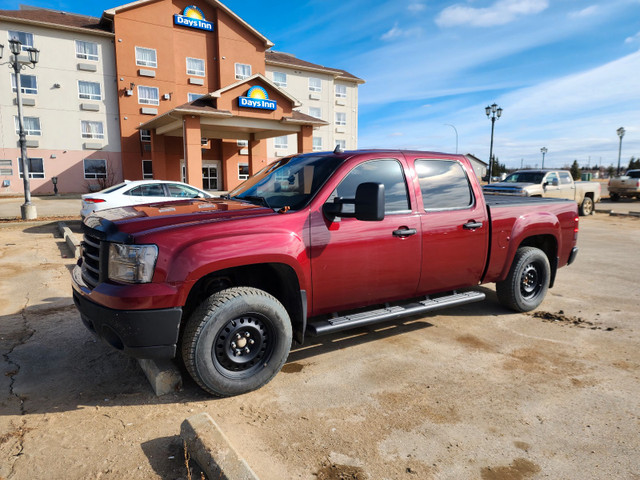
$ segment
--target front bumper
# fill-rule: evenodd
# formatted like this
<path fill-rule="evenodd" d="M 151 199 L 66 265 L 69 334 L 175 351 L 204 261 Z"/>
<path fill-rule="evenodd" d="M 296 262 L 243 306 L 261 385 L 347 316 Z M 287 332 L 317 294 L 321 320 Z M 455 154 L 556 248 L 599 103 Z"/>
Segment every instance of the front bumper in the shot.
<path fill-rule="evenodd" d="M 73 294 L 74 302 L 81 315 L 81 319 L 87 328 L 111 346 L 130 356 L 138 358 L 161 359 L 175 358 L 182 312 L 181 307 L 141 310 L 122 310 L 112 309 L 96 303 L 90 300 L 78 290 L 77 277 L 73 275 L 75 284 Z"/>

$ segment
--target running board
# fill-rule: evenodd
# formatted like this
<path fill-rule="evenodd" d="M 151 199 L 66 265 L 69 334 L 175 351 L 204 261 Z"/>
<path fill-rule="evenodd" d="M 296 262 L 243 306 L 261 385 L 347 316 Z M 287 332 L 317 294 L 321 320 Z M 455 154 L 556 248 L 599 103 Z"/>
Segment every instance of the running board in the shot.
<path fill-rule="evenodd" d="M 309 322 L 307 326 L 307 331 L 310 336 L 319 336 L 395 319 L 460 305 L 481 301 L 485 299 L 485 293 L 470 291 L 461 293 L 456 293 L 432 299 L 427 299 L 402 305 L 390 306 L 370 311 Z"/>

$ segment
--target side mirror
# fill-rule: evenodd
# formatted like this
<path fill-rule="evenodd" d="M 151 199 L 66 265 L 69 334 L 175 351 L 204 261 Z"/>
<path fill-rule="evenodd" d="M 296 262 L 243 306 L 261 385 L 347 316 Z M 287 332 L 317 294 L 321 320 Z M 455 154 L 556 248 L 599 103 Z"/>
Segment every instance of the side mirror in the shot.
<path fill-rule="evenodd" d="M 362 183 L 357 188 L 355 202 L 355 218 L 364 221 L 383 221 L 385 214 L 385 189 L 383 184 L 371 183 Z"/>
<path fill-rule="evenodd" d="M 385 214 L 384 209 L 385 205 L 384 200 L 384 185 L 370 182 L 357 185 L 356 194 L 355 199 L 346 199 L 339 197 L 335 198 L 333 203 L 327 203 L 323 205 L 323 212 L 328 219 L 332 221 L 338 221 L 339 217 L 350 218 L 355 218 L 362 221 L 379 221 L 383 220 Z M 354 212 L 344 212 L 343 206 L 347 204 L 354 204 Z"/>

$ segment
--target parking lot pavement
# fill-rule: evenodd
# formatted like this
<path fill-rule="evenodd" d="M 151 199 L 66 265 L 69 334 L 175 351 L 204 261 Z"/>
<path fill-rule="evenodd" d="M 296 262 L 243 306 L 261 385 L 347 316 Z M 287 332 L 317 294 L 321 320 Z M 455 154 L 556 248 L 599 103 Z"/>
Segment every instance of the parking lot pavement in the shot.
<path fill-rule="evenodd" d="M 559 271 L 555 285 L 535 315 L 511 313 L 498 305 L 492 286 L 482 287 L 489 299 L 482 303 L 321 338 L 294 348 L 282 371 L 263 389 L 238 397 L 213 400 L 187 379 L 183 391 L 156 398 L 136 362 L 96 341 L 82 325 L 72 302 L 69 273 L 73 263 L 62 240 L 54 237 L 55 225 L 0 228 L 0 298 L 0 336 L 1 360 L 0 477 L 15 479 L 50 478 L 163 479 L 186 478 L 180 429 L 183 419 L 202 412 L 209 413 L 261 480 L 337 478 L 373 479 L 570 479 L 637 478 L 640 461 L 640 363 L 637 286 L 640 282 L 639 219 L 597 215 L 581 219 L 577 262 Z"/>
<path fill-rule="evenodd" d="M 78 195 L 44 196 L 32 196 L 31 200 L 33 205 L 35 205 L 38 218 L 73 217 L 80 218 L 81 200 L 79 193 Z M 4 197 L 0 196 L 0 220 L 6 220 L 20 218 L 21 214 L 20 206 L 24 204 L 24 197 Z"/>

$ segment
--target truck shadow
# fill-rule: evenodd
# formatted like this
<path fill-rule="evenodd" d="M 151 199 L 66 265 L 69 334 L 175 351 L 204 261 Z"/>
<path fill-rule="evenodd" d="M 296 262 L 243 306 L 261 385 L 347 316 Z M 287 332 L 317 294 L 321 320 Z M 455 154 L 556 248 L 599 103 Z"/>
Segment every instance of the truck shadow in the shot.
<path fill-rule="evenodd" d="M 0 353 L 3 359 L 4 386 L 1 401 L 7 408 L 0 409 L 0 416 L 13 415 L 20 410 L 25 415 L 81 410 L 89 406 L 102 408 L 139 405 L 176 405 L 192 402 L 220 401 L 203 392 L 190 378 L 181 366 L 184 386 L 182 390 L 160 397 L 156 396 L 136 360 L 128 357 L 95 339 L 82 324 L 78 313 L 69 299 L 55 298 L 46 303 L 15 314 L 0 316 Z M 488 298 L 485 302 L 442 310 L 429 315 L 414 316 L 306 340 L 303 345 L 295 344 L 286 362 L 290 364 L 329 352 L 418 331 L 446 322 L 447 317 L 504 315 L 510 312 L 497 304 L 494 293 L 489 289 L 484 289 Z"/>

